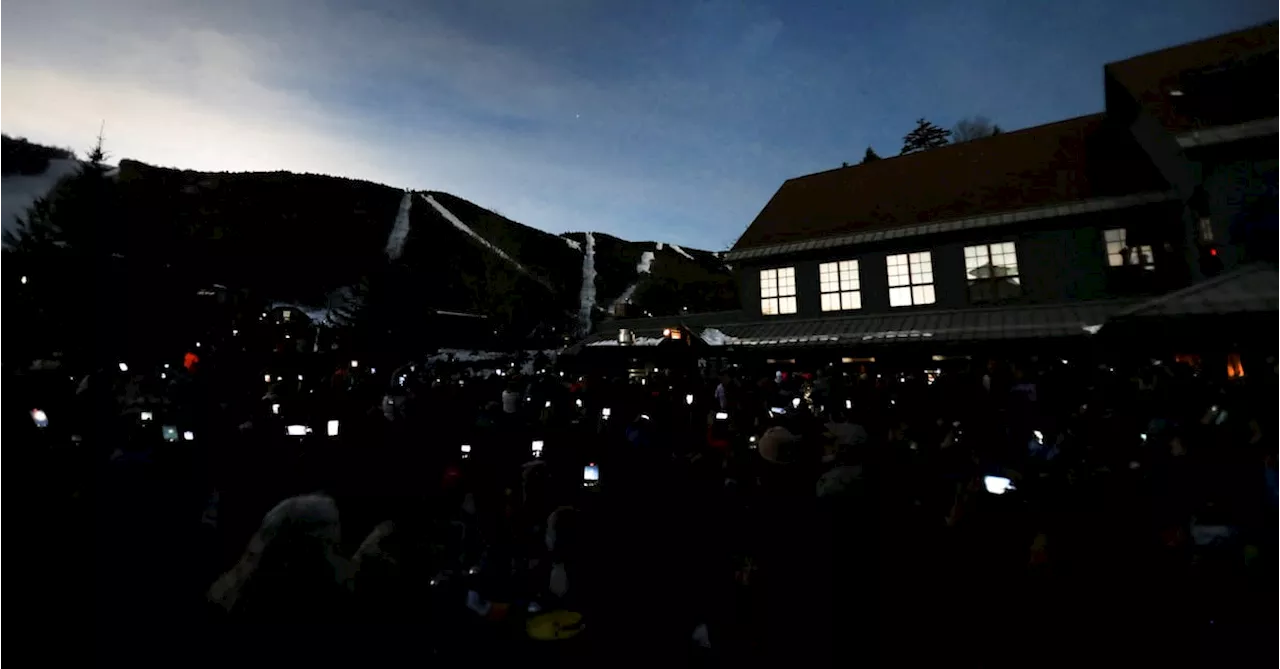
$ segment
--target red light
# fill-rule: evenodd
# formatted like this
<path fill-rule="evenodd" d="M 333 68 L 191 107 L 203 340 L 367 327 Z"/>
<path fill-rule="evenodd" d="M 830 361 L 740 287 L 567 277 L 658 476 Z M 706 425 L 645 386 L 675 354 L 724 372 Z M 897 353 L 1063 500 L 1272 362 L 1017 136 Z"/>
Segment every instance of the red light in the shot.
<path fill-rule="evenodd" d="M 590 463 L 587 465 L 592 467 L 596 466 L 594 462 Z"/>
<path fill-rule="evenodd" d="M 1217 250 L 1215 247 L 1214 249 L 1210 249 L 1210 255 L 1213 256 L 1217 256 L 1218 254 Z"/>

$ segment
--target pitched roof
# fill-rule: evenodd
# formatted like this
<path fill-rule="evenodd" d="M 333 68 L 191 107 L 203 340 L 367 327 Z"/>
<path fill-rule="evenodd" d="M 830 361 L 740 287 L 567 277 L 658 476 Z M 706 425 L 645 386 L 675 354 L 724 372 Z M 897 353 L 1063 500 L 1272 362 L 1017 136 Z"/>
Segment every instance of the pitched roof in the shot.
<path fill-rule="evenodd" d="M 860 231 L 883 229 L 1046 206 L 1095 198 L 1168 189 L 1148 157 L 1125 130 L 1106 123 L 1104 114 L 1096 114 L 944 147 L 791 179 L 784 183 L 734 246 L 735 250 Z"/>
<path fill-rule="evenodd" d="M 1141 55 L 1106 65 L 1105 71 L 1128 91 L 1135 101 L 1169 130 L 1176 133 L 1276 117 L 1275 84 L 1278 72 L 1277 45 L 1277 22 L 1270 22 L 1242 30 Z"/>

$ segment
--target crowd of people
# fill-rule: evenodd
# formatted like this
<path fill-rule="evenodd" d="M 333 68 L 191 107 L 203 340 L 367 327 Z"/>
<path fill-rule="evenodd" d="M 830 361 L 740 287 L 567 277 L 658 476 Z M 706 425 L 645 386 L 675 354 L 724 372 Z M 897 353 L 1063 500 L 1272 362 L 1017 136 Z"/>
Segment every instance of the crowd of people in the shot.
<path fill-rule="evenodd" d="M 777 662 L 994 665 L 1077 664 L 1101 658 L 1180 666 L 1236 662 L 1276 648 L 1277 500 L 1274 366 L 1228 380 L 1181 363 L 1149 361 L 1127 368 L 1079 361 L 954 359 L 928 370 L 844 362 L 583 373 L 544 358 L 486 363 L 423 359 L 381 372 L 353 361 L 320 373 L 236 368 L 212 357 L 139 372 L 105 367 L 79 379 L 58 370 L 11 375 L 10 415 L 24 430 L 18 466 L 31 485 L 29 534 L 40 547 L 25 565 L 43 587 L 31 619 L 110 631 L 110 650 L 125 652 L 165 631 L 176 638 L 239 639 L 295 650 L 348 644 L 369 658 L 396 646 L 425 661 L 488 665 L 500 661 L 611 664 L 635 661 L 777 666 Z"/>

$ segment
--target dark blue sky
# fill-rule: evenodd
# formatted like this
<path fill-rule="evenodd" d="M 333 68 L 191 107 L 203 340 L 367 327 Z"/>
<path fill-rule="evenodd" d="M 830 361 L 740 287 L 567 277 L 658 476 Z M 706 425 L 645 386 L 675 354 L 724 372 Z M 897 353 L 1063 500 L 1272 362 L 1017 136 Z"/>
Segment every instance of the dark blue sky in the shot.
<path fill-rule="evenodd" d="M 1103 110 L 1103 63 L 1277 18 L 1271 1 L 884 2 L 607 2 L 600 0 L 505 0 L 494 2 L 177 1 L 7 0 L 3 24 L 3 130 L 62 145 L 83 146 L 105 117 L 114 154 L 162 164 L 201 169 L 287 169 L 344 174 L 407 188 L 446 190 L 551 232 L 587 229 L 718 250 L 732 243 L 784 179 L 858 160 L 868 145 L 892 156 L 918 116 L 948 127 L 962 117 L 980 114 L 1011 130 Z"/>

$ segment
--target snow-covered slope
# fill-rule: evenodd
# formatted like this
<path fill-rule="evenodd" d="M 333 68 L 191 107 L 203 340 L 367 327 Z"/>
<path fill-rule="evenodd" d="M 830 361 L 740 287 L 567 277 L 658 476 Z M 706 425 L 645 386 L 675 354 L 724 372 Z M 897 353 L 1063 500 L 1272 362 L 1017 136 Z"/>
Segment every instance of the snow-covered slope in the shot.
<path fill-rule="evenodd" d="M 400 207 L 387 242 L 386 251 L 388 257 L 394 260 L 401 256 L 410 231 L 410 215 L 412 204 L 412 194 L 407 192 L 402 196 Z"/>
<path fill-rule="evenodd" d="M 582 285 L 580 292 L 579 319 L 579 331 L 583 334 L 589 333 L 591 329 L 593 311 L 596 306 L 595 269 L 595 246 L 593 233 L 585 232 L 585 250 L 583 262 Z"/>
<path fill-rule="evenodd" d="M 326 310 L 329 319 L 342 321 L 371 294 L 368 304 L 404 303 L 407 313 L 447 310 L 492 317 L 492 333 L 511 323 L 510 329 L 542 327 L 558 335 L 588 329 L 602 318 L 619 295 L 636 313 L 675 314 L 685 307 L 697 311 L 725 310 L 736 305 L 733 278 L 712 253 L 651 241 L 633 242 L 602 233 L 567 232 L 557 235 L 525 225 L 446 192 L 403 189 L 318 174 L 265 173 L 211 173 L 162 168 L 124 159 L 109 174 L 117 177 L 117 204 L 129 212 L 126 250 L 138 250 L 137 257 L 172 257 L 180 260 L 190 280 L 221 283 L 273 301 Z M 3 229 L 12 230 L 18 216 L 78 168 L 78 161 L 53 157 L 41 173 L 39 164 L 3 178 Z M 563 221 L 564 228 L 582 230 L 581 221 Z M 16 172 L 17 161 L 5 165 Z M 187 233 L 174 235 L 175 225 Z"/>
<path fill-rule="evenodd" d="M 47 169 L 42 174 L 30 175 L 13 174 L 0 179 L 0 218 L 3 222 L 3 230 L 7 232 L 13 230 L 19 216 L 23 216 L 35 200 L 48 194 L 61 179 L 74 173 L 80 167 L 80 162 L 72 159 L 56 159 L 50 161 Z"/>

